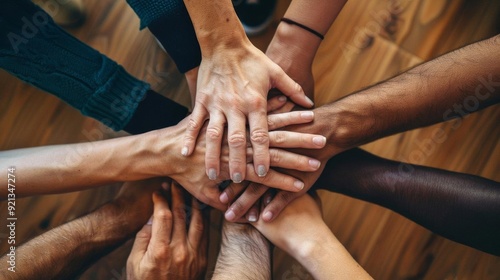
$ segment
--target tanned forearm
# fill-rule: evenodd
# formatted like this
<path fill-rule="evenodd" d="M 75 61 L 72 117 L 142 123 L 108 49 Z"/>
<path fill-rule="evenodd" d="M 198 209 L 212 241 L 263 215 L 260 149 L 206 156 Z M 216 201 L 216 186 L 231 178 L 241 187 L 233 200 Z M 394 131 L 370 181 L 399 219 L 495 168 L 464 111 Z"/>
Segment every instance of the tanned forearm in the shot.
<path fill-rule="evenodd" d="M 82 272 L 91 264 L 121 244 L 132 236 L 133 231 L 124 226 L 116 219 L 114 206 L 108 204 L 88 215 L 58 227 L 43 234 L 18 247 L 16 251 L 16 259 L 15 272 L 7 271 L 8 257 L 4 256 L 0 260 L 4 269 L 0 270 L 1 279 L 27 279 L 73 279 Z"/>
<path fill-rule="evenodd" d="M 240 224 L 224 222 L 222 233 L 222 242 L 221 247 L 217 261 L 215 271 L 212 279 L 221 280 L 239 279 L 258 280 L 264 280 L 271 279 L 270 254 L 269 242 L 254 228 L 248 224 Z"/>
<path fill-rule="evenodd" d="M 420 65 L 400 75 L 372 87 L 350 95 L 342 99 L 316 109 L 316 120 L 325 120 L 318 123 L 317 129 L 329 138 L 328 143 L 336 150 L 340 147 L 346 149 L 370 142 L 389 135 L 445 121 L 480 110 L 500 101 L 500 38 L 500 34 L 492 38 L 467 46 Z"/>
<path fill-rule="evenodd" d="M 353 149 L 340 154 L 329 161 L 315 186 L 344 194 L 374 203 L 390 209 L 449 239 L 495 255 L 500 255 L 500 224 L 498 220 L 500 213 L 500 183 L 476 176 L 386 160 L 375 156 L 359 149 Z"/>
<path fill-rule="evenodd" d="M 131 136 L 108 140 L 75 144 L 31 148 L 0 152 L 0 176 L 7 178 L 8 167 L 15 167 L 15 196 L 22 197 L 31 195 L 57 193 L 75 191 L 119 181 L 131 181 L 160 176 L 173 174 L 176 165 L 169 164 L 179 157 L 172 145 L 177 141 L 174 136 L 181 133 L 181 129 L 174 127 L 135 136 Z M 0 198 L 6 198 L 8 187 L 0 188 Z"/>

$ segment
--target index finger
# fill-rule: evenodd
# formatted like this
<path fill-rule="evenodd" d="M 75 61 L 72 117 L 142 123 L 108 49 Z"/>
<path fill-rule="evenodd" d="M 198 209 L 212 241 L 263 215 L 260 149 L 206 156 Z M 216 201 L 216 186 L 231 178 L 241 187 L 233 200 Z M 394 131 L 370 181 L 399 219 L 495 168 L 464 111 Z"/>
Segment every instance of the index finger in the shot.
<path fill-rule="evenodd" d="M 151 240 L 148 247 L 148 250 L 155 250 L 155 248 L 164 247 L 162 246 L 167 245 L 170 243 L 172 231 L 172 214 L 169 208 L 168 201 L 156 191 L 153 195 L 154 211 L 153 216 L 152 233 Z"/>
<path fill-rule="evenodd" d="M 201 207 L 196 198 L 192 197 L 192 208 L 191 217 L 188 234 L 188 240 L 190 244 L 191 244 L 193 248 L 198 249 L 202 240 L 204 236 L 204 232 L 208 230 L 204 222 L 204 218 L 202 212 Z"/>
<path fill-rule="evenodd" d="M 280 67 L 276 65 L 276 66 L 273 70 L 271 78 L 272 80 L 272 84 L 285 95 L 289 97 L 293 101 L 297 104 L 307 108 L 314 106 L 313 101 L 306 96 L 301 86 L 286 74 Z"/>
<path fill-rule="evenodd" d="M 280 113 L 278 114 L 268 115 L 268 126 L 270 131 L 290 125 L 297 124 L 302 124 L 311 122 L 314 118 L 314 111 L 291 111 L 293 112 Z"/>
<path fill-rule="evenodd" d="M 172 181 L 171 189 L 172 201 L 173 223 L 173 229 L 172 240 L 175 240 L 183 242 L 186 240 L 186 215 L 185 206 L 184 193 L 182 187 L 176 183 Z"/>

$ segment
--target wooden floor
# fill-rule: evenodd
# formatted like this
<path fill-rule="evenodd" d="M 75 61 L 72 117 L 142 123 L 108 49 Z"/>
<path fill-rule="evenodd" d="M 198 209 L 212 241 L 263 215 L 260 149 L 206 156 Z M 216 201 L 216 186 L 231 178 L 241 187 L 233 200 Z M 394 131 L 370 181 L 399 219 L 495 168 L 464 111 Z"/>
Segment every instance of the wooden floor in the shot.
<path fill-rule="evenodd" d="M 370 0 L 350 0 L 326 37 L 318 53 L 314 66 L 316 85 L 316 103 L 320 105 L 339 98 L 351 92 L 390 77 L 423 61 L 500 32 L 500 2 L 495 0 L 472 1 L 460 0 Z M 321 193 L 325 219 L 334 233 L 364 268 L 376 279 L 500 279 L 500 258 L 492 256 L 441 238 L 397 214 L 377 206 L 335 194 Z M 387 158 L 478 175 L 500 181 L 500 109 L 498 105 L 466 117 L 458 128 L 446 123 L 389 137 L 365 146 L 366 150 Z M 154 89 L 186 105 L 190 104 L 185 81 L 168 57 L 159 48 L 148 31 L 138 32 L 139 21 L 124 1 L 109 1 L 86 0 L 89 16 L 83 27 L 71 31 L 75 36 L 119 62 L 132 74 L 149 82 Z M 4 71 L 0 71 L 0 150 L 54 144 L 88 141 L 85 135 L 95 127 L 102 128 L 97 122 L 83 117 L 76 111 L 55 98 L 18 81 Z M 26 240 L 94 208 L 111 197 L 116 190 L 116 185 L 99 189 L 71 194 L 36 197 L 20 200 L 17 241 Z M 88 270 L 81 279 L 120 279 L 123 274 L 125 261 L 130 247 L 130 242 Z M 276 251 L 274 273 L 275 279 L 310 279 L 304 269 L 290 258 Z M 447 140 L 429 150 L 422 150 L 420 143 L 428 139 L 437 126 L 447 130 Z M 289 0 L 280 0 L 273 27 L 264 34 L 253 40 L 258 47 L 265 48 Z M 6 252 L 5 227 L 0 227 L 0 252 Z M 214 237 L 211 243 L 212 261 L 216 253 L 218 237 Z M 212 231 L 213 237 L 221 218 L 214 214 Z M 105 138 L 124 135 L 105 130 Z M 0 211 L 0 219 L 5 220 L 6 211 Z M 0 204 L 0 209 L 6 209 L 5 204 Z"/>

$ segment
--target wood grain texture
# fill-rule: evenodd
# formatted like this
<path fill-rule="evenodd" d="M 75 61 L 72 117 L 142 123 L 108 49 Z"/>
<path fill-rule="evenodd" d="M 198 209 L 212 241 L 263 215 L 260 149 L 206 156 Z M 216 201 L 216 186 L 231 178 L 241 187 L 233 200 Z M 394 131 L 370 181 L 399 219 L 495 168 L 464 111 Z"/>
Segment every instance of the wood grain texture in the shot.
<path fill-rule="evenodd" d="M 500 1 L 433 0 L 410 1 L 406 0 L 350 0 L 326 36 L 313 67 L 316 84 L 316 104 L 321 105 L 393 76 L 417 64 L 457 48 L 498 33 Z M 395 213 L 378 206 L 336 194 L 321 192 L 325 220 L 333 232 L 361 265 L 376 279 L 500 279 L 500 258 L 489 255 L 444 239 Z M 449 122 L 392 136 L 364 146 L 366 150 L 383 157 L 483 176 L 495 180 L 500 180 L 500 112 L 498 105 L 469 116 L 459 122 Z M 139 21 L 124 1 L 107 1 L 87 0 L 88 19 L 81 28 L 70 30 L 72 34 L 120 63 L 132 74 L 151 83 L 154 89 L 187 106 L 190 102 L 185 81 L 167 55 L 163 53 L 147 30 L 139 32 Z M 110 131 L 93 120 L 83 117 L 75 110 L 54 97 L 35 89 L 0 70 L 0 150 L 26 147 L 97 140 L 124 135 Z M 17 241 L 24 241 L 91 210 L 113 197 L 118 186 L 108 186 L 98 189 L 69 194 L 34 197 L 18 200 L 19 226 L 17 230 Z M 81 279 L 120 279 L 130 247 L 130 242 L 98 262 L 83 275 Z M 274 279 L 310 279 L 305 270 L 287 255 L 275 250 Z M 280 0 L 271 29 L 252 40 L 260 49 L 265 49 L 290 0 Z M 212 220 L 210 250 L 211 272 L 218 250 L 220 223 L 220 215 L 214 213 Z M 431 141 L 436 129 L 444 129 L 447 138 L 439 143 Z M 0 231 L 0 251 L 6 251 L 4 226 Z M 0 218 L 5 221 L 6 213 L 0 210 Z M 5 203 L 0 203 L 0 209 L 6 208 Z"/>

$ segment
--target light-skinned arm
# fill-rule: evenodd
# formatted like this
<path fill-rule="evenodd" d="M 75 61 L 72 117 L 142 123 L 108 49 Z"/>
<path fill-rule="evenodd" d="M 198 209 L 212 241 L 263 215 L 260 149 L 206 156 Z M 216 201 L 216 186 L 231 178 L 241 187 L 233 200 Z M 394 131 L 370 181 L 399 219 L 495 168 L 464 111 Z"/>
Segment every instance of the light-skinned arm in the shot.
<path fill-rule="evenodd" d="M 317 51 L 322 41 L 319 37 L 304 29 L 296 25 L 284 22 L 280 22 L 273 38 L 267 49 L 266 54 L 271 60 L 277 64 L 293 79 L 301 85 L 307 95 L 312 99 L 314 94 L 314 82 L 312 72 L 312 64 Z M 332 24 L 337 17 L 347 0 L 293 0 L 285 13 L 284 17 L 306 26 L 318 32 L 324 36 Z"/>
<path fill-rule="evenodd" d="M 218 200 L 219 190 L 215 187 L 224 179 L 230 179 L 228 174 L 215 181 L 209 180 L 203 172 L 205 150 L 204 141 L 198 141 L 196 153 L 187 159 L 175 151 L 182 145 L 186 120 L 179 125 L 139 135 L 94 142 L 32 148 L 8 151 L 0 153 L 1 174 L 6 178 L 10 176 L 15 189 L 12 193 L 19 197 L 41 194 L 57 193 L 74 191 L 114 182 L 139 180 L 153 177 L 168 176 L 176 180 L 198 199 L 219 209 L 226 209 Z M 274 130 L 271 134 L 271 144 L 285 148 L 296 146 L 315 148 L 323 148 L 325 140 L 323 136 L 292 133 Z M 271 149 L 273 164 L 284 168 L 296 168 L 306 171 L 316 170 L 318 163 L 314 166 L 310 164 L 311 158 L 276 149 Z M 269 175 L 263 178 L 256 175 L 250 163 L 248 164 L 249 178 L 277 186 L 288 185 L 290 190 L 298 190 L 297 184 L 304 185 L 295 178 L 271 170 Z M 290 114 L 269 116 L 269 120 L 272 128 L 286 125 L 290 123 L 310 122 L 314 117 L 311 112 L 295 112 Z M 0 192 L 2 198 L 6 198 L 9 193 L 7 185 Z M 315 144 L 315 137 L 321 138 L 322 145 Z M 8 175 L 10 167 L 16 168 L 12 175 Z M 223 156 L 222 162 L 227 166 L 227 156 Z M 227 148 L 223 153 L 227 155 Z"/>
<path fill-rule="evenodd" d="M 314 278 L 319 280 L 344 279 L 372 279 L 364 269 L 356 262 L 345 248 L 338 240 L 323 221 L 321 211 L 319 207 L 310 195 L 304 195 L 290 203 L 284 210 L 278 218 L 271 222 L 266 222 L 261 219 L 256 223 L 252 223 L 261 233 L 275 245 L 289 254 L 297 260 Z"/>
<path fill-rule="evenodd" d="M 269 170 L 270 162 L 268 125 L 266 119 L 267 93 L 272 88 L 276 88 L 296 103 L 305 107 L 310 107 L 314 104 L 305 95 L 301 87 L 284 73 L 282 69 L 268 58 L 249 41 L 237 16 L 230 0 L 208 1 L 185 0 L 184 2 L 192 21 L 201 50 L 202 60 L 198 71 L 196 100 L 185 137 L 182 154 L 187 156 L 192 153 L 200 131 L 205 121 L 209 118 L 206 137 L 207 148 L 206 159 L 206 174 L 211 178 L 217 177 L 226 170 L 220 169 L 221 145 L 224 135 L 224 127 L 227 122 L 228 130 L 227 136 L 229 148 L 229 174 L 234 182 L 239 183 L 247 178 L 247 169 L 245 164 L 247 139 L 246 124 L 249 124 L 249 139 L 254 151 L 253 158 L 254 172 L 264 178 Z"/>

